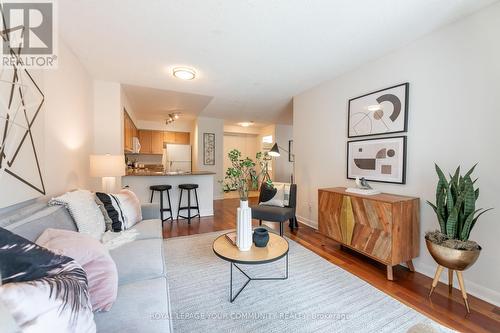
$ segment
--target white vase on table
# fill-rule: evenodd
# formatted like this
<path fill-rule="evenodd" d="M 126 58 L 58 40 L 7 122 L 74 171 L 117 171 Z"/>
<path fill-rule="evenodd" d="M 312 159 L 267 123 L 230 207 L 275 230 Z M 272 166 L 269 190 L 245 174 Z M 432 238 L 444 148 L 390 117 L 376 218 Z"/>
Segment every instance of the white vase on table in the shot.
<path fill-rule="evenodd" d="M 252 246 L 252 222 L 251 209 L 248 205 L 248 200 L 240 200 L 240 206 L 237 210 L 236 243 L 237 246 L 240 251 L 249 251 Z"/>

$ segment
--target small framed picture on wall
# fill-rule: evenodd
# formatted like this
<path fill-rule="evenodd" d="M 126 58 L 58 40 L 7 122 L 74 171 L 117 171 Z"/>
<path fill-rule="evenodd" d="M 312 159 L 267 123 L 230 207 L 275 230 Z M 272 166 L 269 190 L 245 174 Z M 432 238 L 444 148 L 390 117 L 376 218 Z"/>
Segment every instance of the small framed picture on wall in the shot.
<path fill-rule="evenodd" d="M 204 133 L 203 136 L 203 161 L 204 165 L 215 165 L 215 134 L 213 133 Z"/>
<path fill-rule="evenodd" d="M 406 132 L 408 123 L 408 103 L 409 83 L 406 83 L 369 93 L 349 100 L 348 105 L 348 138 L 366 136 Z"/>
<path fill-rule="evenodd" d="M 397 137 L 370 139 L 351 141 L 347 143 L 347 178 L 352 179 L 363 177 L 368 180 L 372 181 L 401 184 L 406 184 L 406 153 L 407 139 L 405 135 Z"/>

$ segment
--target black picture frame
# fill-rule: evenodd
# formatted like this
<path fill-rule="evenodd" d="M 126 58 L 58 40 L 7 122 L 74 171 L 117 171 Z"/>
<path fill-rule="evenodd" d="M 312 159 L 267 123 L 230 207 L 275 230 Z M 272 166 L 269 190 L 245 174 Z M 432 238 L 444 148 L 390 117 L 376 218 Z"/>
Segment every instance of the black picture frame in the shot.
<path fill-rule="evenodd" d="M 289 140 L 288 143 L 288 161 L 291 162 L 295 162 L 295 160 L 293 152 L 293 140 Z"/>
<path fill-rule="evenodd" d="M 404 133 L 408 131 L 408 120 L 409 98 L 409 82 L 404 82 L 406 83 L 399 84 L 389 87 L 368 93 L 357 97 L 352 98 L 348 100 L 348 116 L 347 122 L 348 138 L 366 137 L 391 134 Z M 405 86 L 404 93 L 405 97 L 403 114 L 404 118 L 403 124 L 404 128 L 401 130 L 386 132 L 380 132 L 369 134 L 364 134 L 358 135 L 351 133 L 351 106 L 352 102 L 358 99 L 362 98 L 396 88 L 400 87 Z"/>
<path fill-rule="evenodd" d="M 215 133 L 203 133 L 203 164 L 206 165 L 215 165 L 215 157 L 216 141 Z M 207 144 L 210 139 L 211 141 L 211 147 L 208 147 Z"/>
<path fill-rule="evenodd" d="M 357 179 L 354 177 L 350 177 L 349 173 L 350 153 L 349 145 L 356 142 L 371 141 L 379 140 L 379 141 L 395 139 L 403 139 L 403 149 L 402 178 L 400 182 L 379 180 L 375 179 L 372 179 L 368 176 L 363 176 L 366 180 L 375 182 L 384 183 L 398 184 L 402 185 L 406 184 L 406 178 L 407 156 L 407 136 L 394 136 L 390 137 L 385 137 L 364 139 L 354 140 L 348 141 L 346 147 L 346 173 L 347 179 Z"/>

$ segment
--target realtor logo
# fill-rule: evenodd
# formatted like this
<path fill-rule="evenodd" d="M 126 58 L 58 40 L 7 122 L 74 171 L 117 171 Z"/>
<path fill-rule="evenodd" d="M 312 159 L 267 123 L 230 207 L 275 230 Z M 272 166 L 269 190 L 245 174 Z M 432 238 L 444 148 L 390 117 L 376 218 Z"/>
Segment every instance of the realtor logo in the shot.
<path fill-rule="evenodd" d="M 56 43 L 55 5 L 52 0 L 47 0 L 39 1 L 33 0 L 29 2 L 11 0 L 11 1 L 0 3 L 2 24 L 0 28 L 3 43 L 1 67 L 9 66 L 45 68 L 55 68 L 57 57 L 55 53 L 56 49 Z"/>

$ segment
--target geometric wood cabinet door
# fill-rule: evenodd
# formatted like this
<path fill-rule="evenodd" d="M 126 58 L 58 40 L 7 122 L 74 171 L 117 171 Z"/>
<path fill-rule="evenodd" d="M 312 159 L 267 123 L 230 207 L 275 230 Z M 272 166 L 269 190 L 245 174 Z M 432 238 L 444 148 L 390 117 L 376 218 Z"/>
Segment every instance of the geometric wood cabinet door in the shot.
<path fill-rule="evenodd" d="M 320 233 L 334 240 L 351 249 L 361 253 L 386 265 L 387 269 L 387 278 L 393 281 L 393 266 L 406 262 L 410 270 L 414 271 L 412 259 L 419 256 L 419 240 L 420 236 L 419 219 L 419 198 L 387 194 L 381 194 L 369 196 L 347 193 L 345 188 L 339 187 L 337 188 L 321 189 L 317 192 L 319 197 L 318 212 L 318 225 Z"/>

